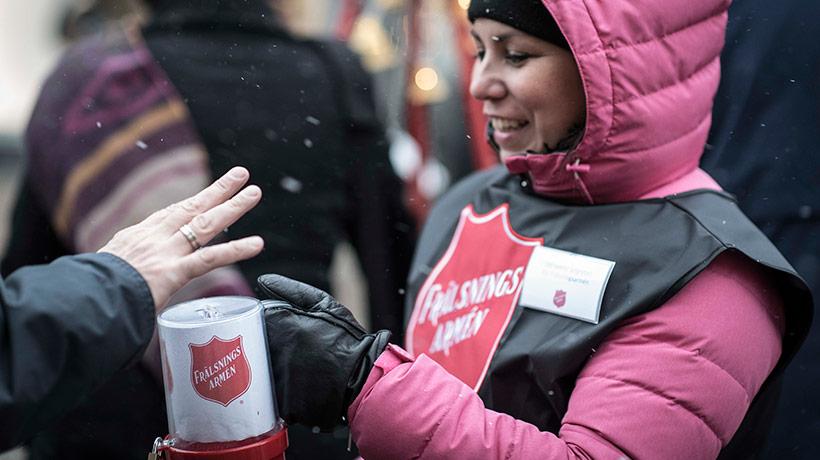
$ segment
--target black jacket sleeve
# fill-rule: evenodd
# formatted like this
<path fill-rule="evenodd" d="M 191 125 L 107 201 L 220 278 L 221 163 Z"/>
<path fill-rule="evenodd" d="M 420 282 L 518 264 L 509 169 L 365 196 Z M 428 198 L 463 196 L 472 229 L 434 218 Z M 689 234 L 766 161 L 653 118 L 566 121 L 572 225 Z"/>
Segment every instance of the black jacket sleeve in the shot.
<path fill-rule="evenodd" d="M 118 371 L 139 357 L 152 336 L 154 325 L 154 306 L 150 291 L 140 274 L 124 261 L 110 254 L 86 254 L 61 258 L 48 265 L 22 268 L 0 282 L 0 451 L 10 448 L 26 440 L 70 410 Z"/>

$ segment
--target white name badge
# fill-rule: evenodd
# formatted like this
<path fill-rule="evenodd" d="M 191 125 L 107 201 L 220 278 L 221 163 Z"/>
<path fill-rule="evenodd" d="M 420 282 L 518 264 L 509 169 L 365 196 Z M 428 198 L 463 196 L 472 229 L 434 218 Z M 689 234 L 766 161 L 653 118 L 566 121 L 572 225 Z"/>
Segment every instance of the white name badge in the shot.
<path fill-rule="evenodd" d="M 523 285 L 519 303 L 523 306 L 585 321 L 595 324 L 599 322 L 599 315 L 605 289 L 616 262 L 540 246 L 535 248 L 528 263 L 523 280 Z"/>

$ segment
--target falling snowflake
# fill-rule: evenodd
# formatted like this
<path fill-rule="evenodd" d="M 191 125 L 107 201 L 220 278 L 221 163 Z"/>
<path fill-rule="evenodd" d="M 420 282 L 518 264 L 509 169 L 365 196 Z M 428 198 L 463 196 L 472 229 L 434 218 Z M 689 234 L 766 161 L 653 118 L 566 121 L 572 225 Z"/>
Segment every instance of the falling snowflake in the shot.
<path fill-rule="evenodd" d="M 284 176 L 280 182 L 280 186 L 285 190 L 291 193 L 300 193 L 303 188 L 303 183 L 297 179 L 290 176 Z"/>

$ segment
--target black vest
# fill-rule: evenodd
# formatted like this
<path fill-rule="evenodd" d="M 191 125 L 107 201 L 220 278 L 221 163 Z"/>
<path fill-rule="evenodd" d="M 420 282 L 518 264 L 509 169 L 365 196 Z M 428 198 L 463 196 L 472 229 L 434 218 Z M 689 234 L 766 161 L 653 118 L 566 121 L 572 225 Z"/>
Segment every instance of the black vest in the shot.
<path fill-rule="evenodd" d="M 420 289 L 450 246 L 462 209 L 471 205 L 477 214 L 487 213 L 503 205 L 508 206 L 509 226 L 522 237 L 543 238 L 544 246 L 617 262 L 604 294 L 598 325 L 523 307 L 515 307 L 478 392 L 487 407 L 533 424 L 543 430 L 557 433 L 578 374 L 595 348 L 626 319 L 652 310 L 662 305 L 725 250 L 737 251 L 769 269 L 772 277 L 781 289 L 788 312 L 783 354 L 772 376 L 780 373 L 807 334 L 812 315 L 811 297 L 805 285 L 789 264 L 768 240 L 742 213 L 728 194 L 712 191 L 695 191 L 659 199 L 590 206 L 576 206 L 554 202 L 525 191 L 519 178 L 500 167 L 468 177 L 437 203 L 422 234 L 409 278 L 407 312 L 411 314 Z"/>

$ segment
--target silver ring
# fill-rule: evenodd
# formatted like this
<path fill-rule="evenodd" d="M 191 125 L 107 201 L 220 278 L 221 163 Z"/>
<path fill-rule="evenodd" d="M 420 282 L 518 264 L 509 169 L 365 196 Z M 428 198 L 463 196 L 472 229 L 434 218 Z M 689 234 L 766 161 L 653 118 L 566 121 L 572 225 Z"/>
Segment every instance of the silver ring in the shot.
<path fill-rule="evenodd" d="M 184 236 L 194 250 L 198 250 L 201 246 L 197 239 L 196 235 L 192 229 L 188 224 L 184 224 L 178 229 Z"/>

